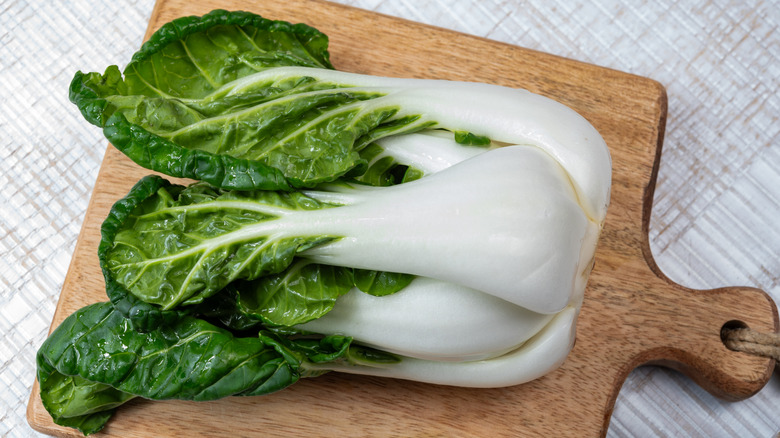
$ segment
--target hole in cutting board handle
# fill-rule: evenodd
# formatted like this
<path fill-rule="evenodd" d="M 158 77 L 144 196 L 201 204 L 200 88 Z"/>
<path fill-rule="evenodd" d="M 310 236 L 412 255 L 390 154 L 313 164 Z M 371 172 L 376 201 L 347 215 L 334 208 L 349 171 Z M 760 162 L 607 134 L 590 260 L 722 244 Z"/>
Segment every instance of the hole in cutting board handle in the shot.
<path fill-rule="evenodd" d="M 721 340 L 724 344 L 729 350 L 736 351 L 728 346 L 727 341 L 727 332 L 731 330 L 749 328 L 747 324 L 742 321 L 736 320 L 730 320 L 723 325 L 721 329 L 720 334 Z"/>

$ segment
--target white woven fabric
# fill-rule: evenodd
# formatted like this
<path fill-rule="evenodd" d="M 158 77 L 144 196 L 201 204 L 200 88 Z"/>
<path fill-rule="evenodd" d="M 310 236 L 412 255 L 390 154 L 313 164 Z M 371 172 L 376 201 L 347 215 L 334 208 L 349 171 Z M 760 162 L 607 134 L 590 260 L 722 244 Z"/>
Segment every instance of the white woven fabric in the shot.
<path fill-rule="evenodd" d="M 455 2 L 429 0 L 341 0 L 347 4 L 650 77 L 666 85 L 669 97 L 669 118 L 650 231 L 653 252 L 661 269 L 674 281 L 694 289 L 742 285 L 762 288 L 780 303 L 780 98 L 780 3 L 769 1 L 658 1 L 596 0 L 591 2 L 470 0 Z M 23 418 L 35 371 L 34 354 L 46 335 L 106 144 L 99 131 L 86 124 L 67 99 L 67 86 L 75 70 L 98 71 L 113 63 L 123 64 L 140 45 L 154 0 L 73 0 L 48 3 L 34 0 L 0 0 L 0 255 L 0 420 L 0 436 L 36 436 Z M 772 437 L 780 433 L 780 418 L 776 408 L 780 395 L 780 380 L 776 373 L 765 389 L 749 400 L 730 404 L 713 398 L 682 375 L 649 366 L 632 372 L 621 391 L 609 431 L 609 436 Z"/>

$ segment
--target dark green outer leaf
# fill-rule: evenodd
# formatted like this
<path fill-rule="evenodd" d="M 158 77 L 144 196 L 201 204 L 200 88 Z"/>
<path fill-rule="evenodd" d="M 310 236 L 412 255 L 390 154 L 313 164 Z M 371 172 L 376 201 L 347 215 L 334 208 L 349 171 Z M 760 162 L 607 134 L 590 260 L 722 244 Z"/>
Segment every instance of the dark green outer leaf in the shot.
<path fill-rule="evenodd" d="M 130 215 L 141 202 L 156 193 L 158 189 L 172 185 L 168 181 L 157 176 L 147 176 L 138 182 L 126 196 L 114 204 L 101 228 L 101 240 L 98 247 L 98 257 L 105 281 L 107 295 L 113 305 L 119 312 L 130 320 L 135 328 L 142 331 L 152 330 L 165 323 L 169 323 L 178 319 L 180 315 L 180 311 L 170 310 L 164 311 L 158 306 L 139 300 L 115 280 L 107 265 L 108 252 L 113 248 L 114 238 Z"/>
<path fill-rule="evenodd" d="M 278 169 L 259 161 L 232 157 L 195 149 L 184 148 L 162 137 L 152 134 L 140 126 L 128 122 L 124 115 L 117 113 L 108 119 L 104 128 L 104 134 L 110 142 L 132 160 L 143 167 L 163 173 L 170 176 L 200 180 L 221 188 L 243 190 L 257 189 L 266 190 L 293 190 L 284 174 Z"/>
<path fill-rule="evenodd" d="M 112 95 L 126 95 L 127 91 L 123 80 L 122 75 L 117 66 L 113 65 L 108 67 L 103 75 L 96 73 L 83 73 L 79 71 L 75 74 L 73 79 L 69 87 L 69 98 L 79 109 L 85 119 L 90 123 L 100 127 L 104 126 L 106 119 L 105 113 L 108 102 L 103 96 Z"/>
<path fill-rule="evenodd" d="M 214 10 L 200 17 L 192 16 L 179 18 L 167 23 L 157 30 L 133 57 L 132 62 L 144 61 L 174 41 L 179 41 L 190 35 L 200 33 L 217 26 L 241 26 L 252 27 L 260 30 L 287 33 L 296 35 L 301 45 L 301 58 L 309 58 L 312 63 L 324 68 L 333 68 L 329 59 L 327 36 L 314 28 L 305 24 L 293 24 L 286 22 L 266 19 L 256 14 L 240 11 Z"/>
<path fill-rule="evenodd" d="M 347 293 L 353 286 L 352 269 L 302 261 L 298 261 L 281 273 L 267 276 L 251 281 L 235 282 L 227 287 L 236 291 L 236 313 L 262 321 L 267 325 L 291 327 L 320 317 L 331 310 L 338 297 Z"/>
<path fill-rule="evenodd" d="M 66 319 L 43 344 L 38 353 L 39 379 L 47 381 L 54 372 L 67 376 L 77 376 L 86 381 L 110 386 L 121 392 L 150 399 L 212 400 L 233 395 L 262 395 L 294 383 L 298 378 L 296 371 L 301 359 L 290 360 L 294 355 L 284 358 L 278 353 L 275 345 L 269 345 L 259 338 L 239 338 L 200 319 L 184 316 L 170 324 L 145 333 L 135 331 L 130 323 L 109 303 L 99 303 L 82 308 Z"/>
<path fill-rule="evenodd" d="M 116 407 L 137 396 L 153 400 L 172 399 L 203 401 L 226 397 L 263 395 L 280 390 L 294 383 L 301 377 L 314 377 L 326 371 L 323 367 L 307 370 L 306 364 L 332 362 L 351 363 L 353 356 L 365 349 L 359 347 L 351 353 L 351 337 L 333 336 L 295 340 L 285 339 L 268 332 L 260 332 L 258 337 L 241 338 L 197 318 L 183 316 L 147 333 L 141 333 L 109 303 L 98 303 L 83 308 L 68 317 L 49 337 L 37 353 L 37 374 L 44 406 L 57 424 L 76 428 L 85 434 L 97 432 L 109 420 Z"/>
<path fill-rule="evenodd" d="M 191 310 L 192 314 L 215 322 L 234 331 L 244 331 L 264 326 L 275 331 L 284 332 L 292 327 L 318 318 L 329 312 L 337 303 L 338 298 L 356 287 L 366 293 L 376 296 L 385 296 L 399 291 L 407 286 L 415 276 L 406 274 L 372 271 L 325 265 L 299 260 L 281 273 L 266 276 L 250 281 L 235 281 Z"/>
<path fill-rule="evenodd" d="M 242 281 L 236 281 L 226 286 L 223 290 L 199 303 L 186 309 L 191 314 L 225 328 L 233 332 L 245 332 L 261 330 L 266 324 L 258 315 L 241 312 L 238 303 L 238 299 L 239 292 L 236 285 L 243 283 Z"/>
<path fill-rule="evenodd" d="M 38 363 L 38 374 L 42 404 L 51 415 L 56 424 L 77 429 L 85 435 L 100 431 L 113 414 L 116 407 L 135 397 L 134 396 L 117 390 L 108 385 L 88 381 L 78 376 L 67 376 L 60 373 L 47 362 L 43 361 Z"/>
<path fill-rule="evenodd" d="M 214 154 L 206 151 L 184 148 L 162 137 L 155 135 L 138 125 L 129 122 L 123 114 L 117 112 L 105 97 L 114 95 L 123 96 L 127 94 L 127 88 L 117 67 L 111 65 L 104 74 L 77 72 L 70 86 L 70 99 L 79 109 L 87 121 L 102 128 L 107 139 L 132 160 L 143 167 L 155 170 L 170 176 L 195 179 L 205 181 L 219 187 L 237 189 L 292 190 L 283 173 L 278 169 L 259 161 Z"/>
<path fill-rule="evenodd" d="M 261 31 L 292 35 L 296 42 L 296 47 L 286 47 L 287 51 L 299 53 L 299 57 L 280 62 L 277 65 L 304 65 L 313 67 L 332 68 L 329 59 L 327 36 L 308 25 L 269 20 L 255 14 L 239 11 L 215 10 L 201 17 L 192 16 L 179 18 L 167 23 L 157 30 L 133 57 L 128 69 L 146 61 L 172 43 L 219 26 L 245 26 Z M 69 87 L 69 97 L 90 123 L 102 127 L 113 113 L 104 114 L 107 103 L 105 96 L 117 95 L 124 96 L 129 93 L 117 66 L 110 66 L 102 76 L 98 73 L 87 73 L 77 72 Z M 281 44 L 285 43 L 269 38 L 269 44 Z M 271 47 L 269 51 L 279 50 L 283 46 Z M 234 79 L 238 76 L 225 76 L 226 81 Z M 231 48 L 234 52 L 238 48 Z"/>
<path fill-rule="evenodd" d="M 75 417 L 52 417 L 55 424 L 66 427 L 70 427 L 76 429 L 84 435 L 87 436 L 100 431 L 110 419 L 113 415 L 115 410 L 113 409 Z"/>
<path fill-rule="evenodd" d="M 166 311 L 181 305 L 196 304 L 221 290 L 229 283 L 238 279 L 250 280 L 282 271 L 288 267 L 297 253 L 311 247 L 333 240 L 336 236 L 291 234 L 287 236 L 273 232 L 277 211 L 301 211 L 329 207 L 298 192 L 253 191 L 249 192 L 225 191 L 199 182 L 187 187 L 169 184 L 157 176 L 152 176 L 143 179 L 121 200 L 116 203 L 103 225 L 98 254 L 106 281 L 108 295 L 119 311 L 131 318 L 139 329 L 146 330 L 156 327 L 164 318 L 176 316 Z M 267 230 L 258 234 L 241 234 L 244 228 L 269 224 Z"/>
<path fill-rule="evenodd" d="M 386 296 L 398 292 L 410 284 L 415 277 L 414 275 L 402 273 L 397 273 L 378 271 L 359 269 L 354 269 L 354 285 L 363 292 L 376 296 Z"/>
<path fill-rule="evenodd" d="M 124 79 L 116 66 L 109 67 L 104 74 L 77 72 L 70 86 L 70 97 L 88 121 L 102 128 L 107 139 L 137 164 L 170 176 L 197 179 L 222 188 L 237 189 L 289 190 L 293 187 L 309 187 L 347 175 L 355 176 L 365 171 L 366 162 L 359 152 L 377 138 L 414 132 L 435 124 L 419 115 L 396 116 L 400 108 L 391 103 L 366 108 L 365 101 L 380 98 L 384 93 L 314 79 L 306 75 L 281 78 L 261 76 L 243 82 L 240 91 L 232 92 L 235 81 L 274 67 L 295 66 L 314 68 L 332 68 L 328 59 L 326 36 L 307 26 L 268 20 L 246 12 L 215 11 L 202 17 L 185 17 L 166 24 L 142 48 L 124 70 Z"/>
<path fill-rule="evenodd" d="M 259 161 L 216 154 L 205 151 L 183 148 L 165 139 L 150 133 L 136 124 L 130 123 L 124 115 L 115 112 L 116 106 L 132 108 L 143 103 L 129 94 L 137 94 L 139 90 L 130 91 L 117 67 L 111 65 L 103 75 L 96 73 L 76 73 L 69 89 L 70 99 L 90 123 L 103 128 L 107 139 L 139 165 L 171 176 L 203 180 L 219 187 L 241 189 L 290 190 L 290 186 L 280 170 Z M 143 73 L 144 65 L 152 66 L 154 56 L 173 43 L 193 38 L 212 29 L 240 29 L 247 32 L 259 32 L 266 35 L 255 49 L 269 53 L 269 58 L 243 59 L 234 51 L 242 49 L 231 44 L 223 44 L 219 49 L 203 55 L 210 59 L 221 55 L 219 62 L 214 62 L 215 68 L 219 68 L 223 81 L 230 81 L 257 69 L 285 65 L 332 68 L 329 60 L 327 36 L 308 25 L 269 20 L 251 13 L 216 10 L 201 17 L 183 17 L 161 26 L 134 56 L 126 71 L 134 78 Z M 197 81 L 197 76 L 189 76 L 185 85 L 189 92 L 199 89 L 206 93 L 213 84 L 205 86 Z M 107 96 L 119 97 L 120 103 L 108 104 Z M 229 61 L 237 65 L 229 70 L 224 64 Z M 134 85 L 145 84 L 145 80 L 133 80 Z M 181 72 L 177 72 L 169 78 L 179 78 Z M 156 72 L 152 71 L 145 74 L 156 77 Z M 264 41 L 271 47 L 263 47 Z"/>

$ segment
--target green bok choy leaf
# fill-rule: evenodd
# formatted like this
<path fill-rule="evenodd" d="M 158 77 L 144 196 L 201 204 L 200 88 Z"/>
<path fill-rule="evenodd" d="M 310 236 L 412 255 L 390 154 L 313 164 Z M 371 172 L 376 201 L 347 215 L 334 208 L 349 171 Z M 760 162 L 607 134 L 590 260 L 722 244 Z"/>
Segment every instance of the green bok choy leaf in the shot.
<path fill-rule="evenodd" d="M 77 428 L 86 434 L 97 432 L 110 417 L 116 407 L 135 397 L 157 400 L 172 399 L 203 401 L 232 396 L 248 396 L 268 394 L 289 386 L 302 377 L 312 377 L 323 373 L 327 362 L 368 366 L 373 362 L 378 365 L 397 362 L 396 356 L 351 345 L 351 339 L 343 336 L 327 336 L 314 339 L 285 339 L 264 331 L 253 337 L 238 337 L 201 319 L 184 316 L 163 327 L 144 333 L 134 330 L 131 323 L 108 303 L 98 303 L 83 308 L 68 317 L 43 344 L 37 355 L 38 373 L 43 404 L 58 424 Z"/>

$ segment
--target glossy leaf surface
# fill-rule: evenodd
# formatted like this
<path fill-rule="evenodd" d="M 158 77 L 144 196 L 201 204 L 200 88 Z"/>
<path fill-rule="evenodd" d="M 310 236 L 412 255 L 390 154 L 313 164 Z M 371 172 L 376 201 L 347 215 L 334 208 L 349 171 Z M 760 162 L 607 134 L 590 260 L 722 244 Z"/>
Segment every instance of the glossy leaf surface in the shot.
<path fill-rule="evenodd" d="M 363 347 L 350 354 L 351 339 L 343 336 L 328 336 L 311 339 L 287 340 L 265 331 L 254 337 L 238 337 L 201 319 L 183 316 L 172 323 L 144 333 L 134 330 L 131 323 L 109 303 L 98 303 L 80 309 L 65 320 L 42 345 L 37 355 L 38 373 L 43 403 L 57 424 L 74 427 L 87 434 L 100 430 L 117 406 L 135 397 L 157 400 L 172 399 L 203 401 L 232 396 L 264 395 L 284 388 L 296 382 L 302 376 L 322 375 L 323 369 L 307 370 L 306 365 L 337 361 L 343 365 L 349 363 L 349 357 L 362 354 Z"/>
<path fill-rule="evenodd" d="M 148 177 L 138 183 L 114 209 L 104 227 L 104 237 L 99 254 L 106 276 L 126 289 L 139 300 L 169 310 L 181 304 L 194 304 L 217 292 L 236 279 L 248 280 L 280 272 L 288 267 L 298 252 L 333 239 L 338 236 L 310 235 L 295 232 L 287 233 L 273 223 L 295 212 L 330 207 L 299 192 L 280 192 L 258 191 L 251 192 L 223 191 L 204 184 L 196 184 L 186 187 L 165 184 L 157 177 Z"/>
<path fill-rule="evenodd" d="M 394 105 L 367 105 L 363 103 L 385 94 L 381 89 L 353 87 L 349 84 L 318 80 L 303 73 L 259 76 L 254 74 L 278 67 L 331 68 L 325 36 L 309 26 L 269 20 L 244 12 L 215 11 L 202 17 L 185 17 L 166 24 L 142 48 L 122 72 L 114 65 L 103 73 L 77 73 L 71 83 L 70 97 L 88 121 L 103 128 L 109 141 L 140 165 L 169 175 L 202 180 L 223 188 L 248 189 L 286 189 L 330 181 L 348 173 L 361 174 L 366 162 L 359 152 L 368 143 L 384 136 L 421 129 L 429 125 L 413 115 L 394 118 L 399 108 Z"/>

